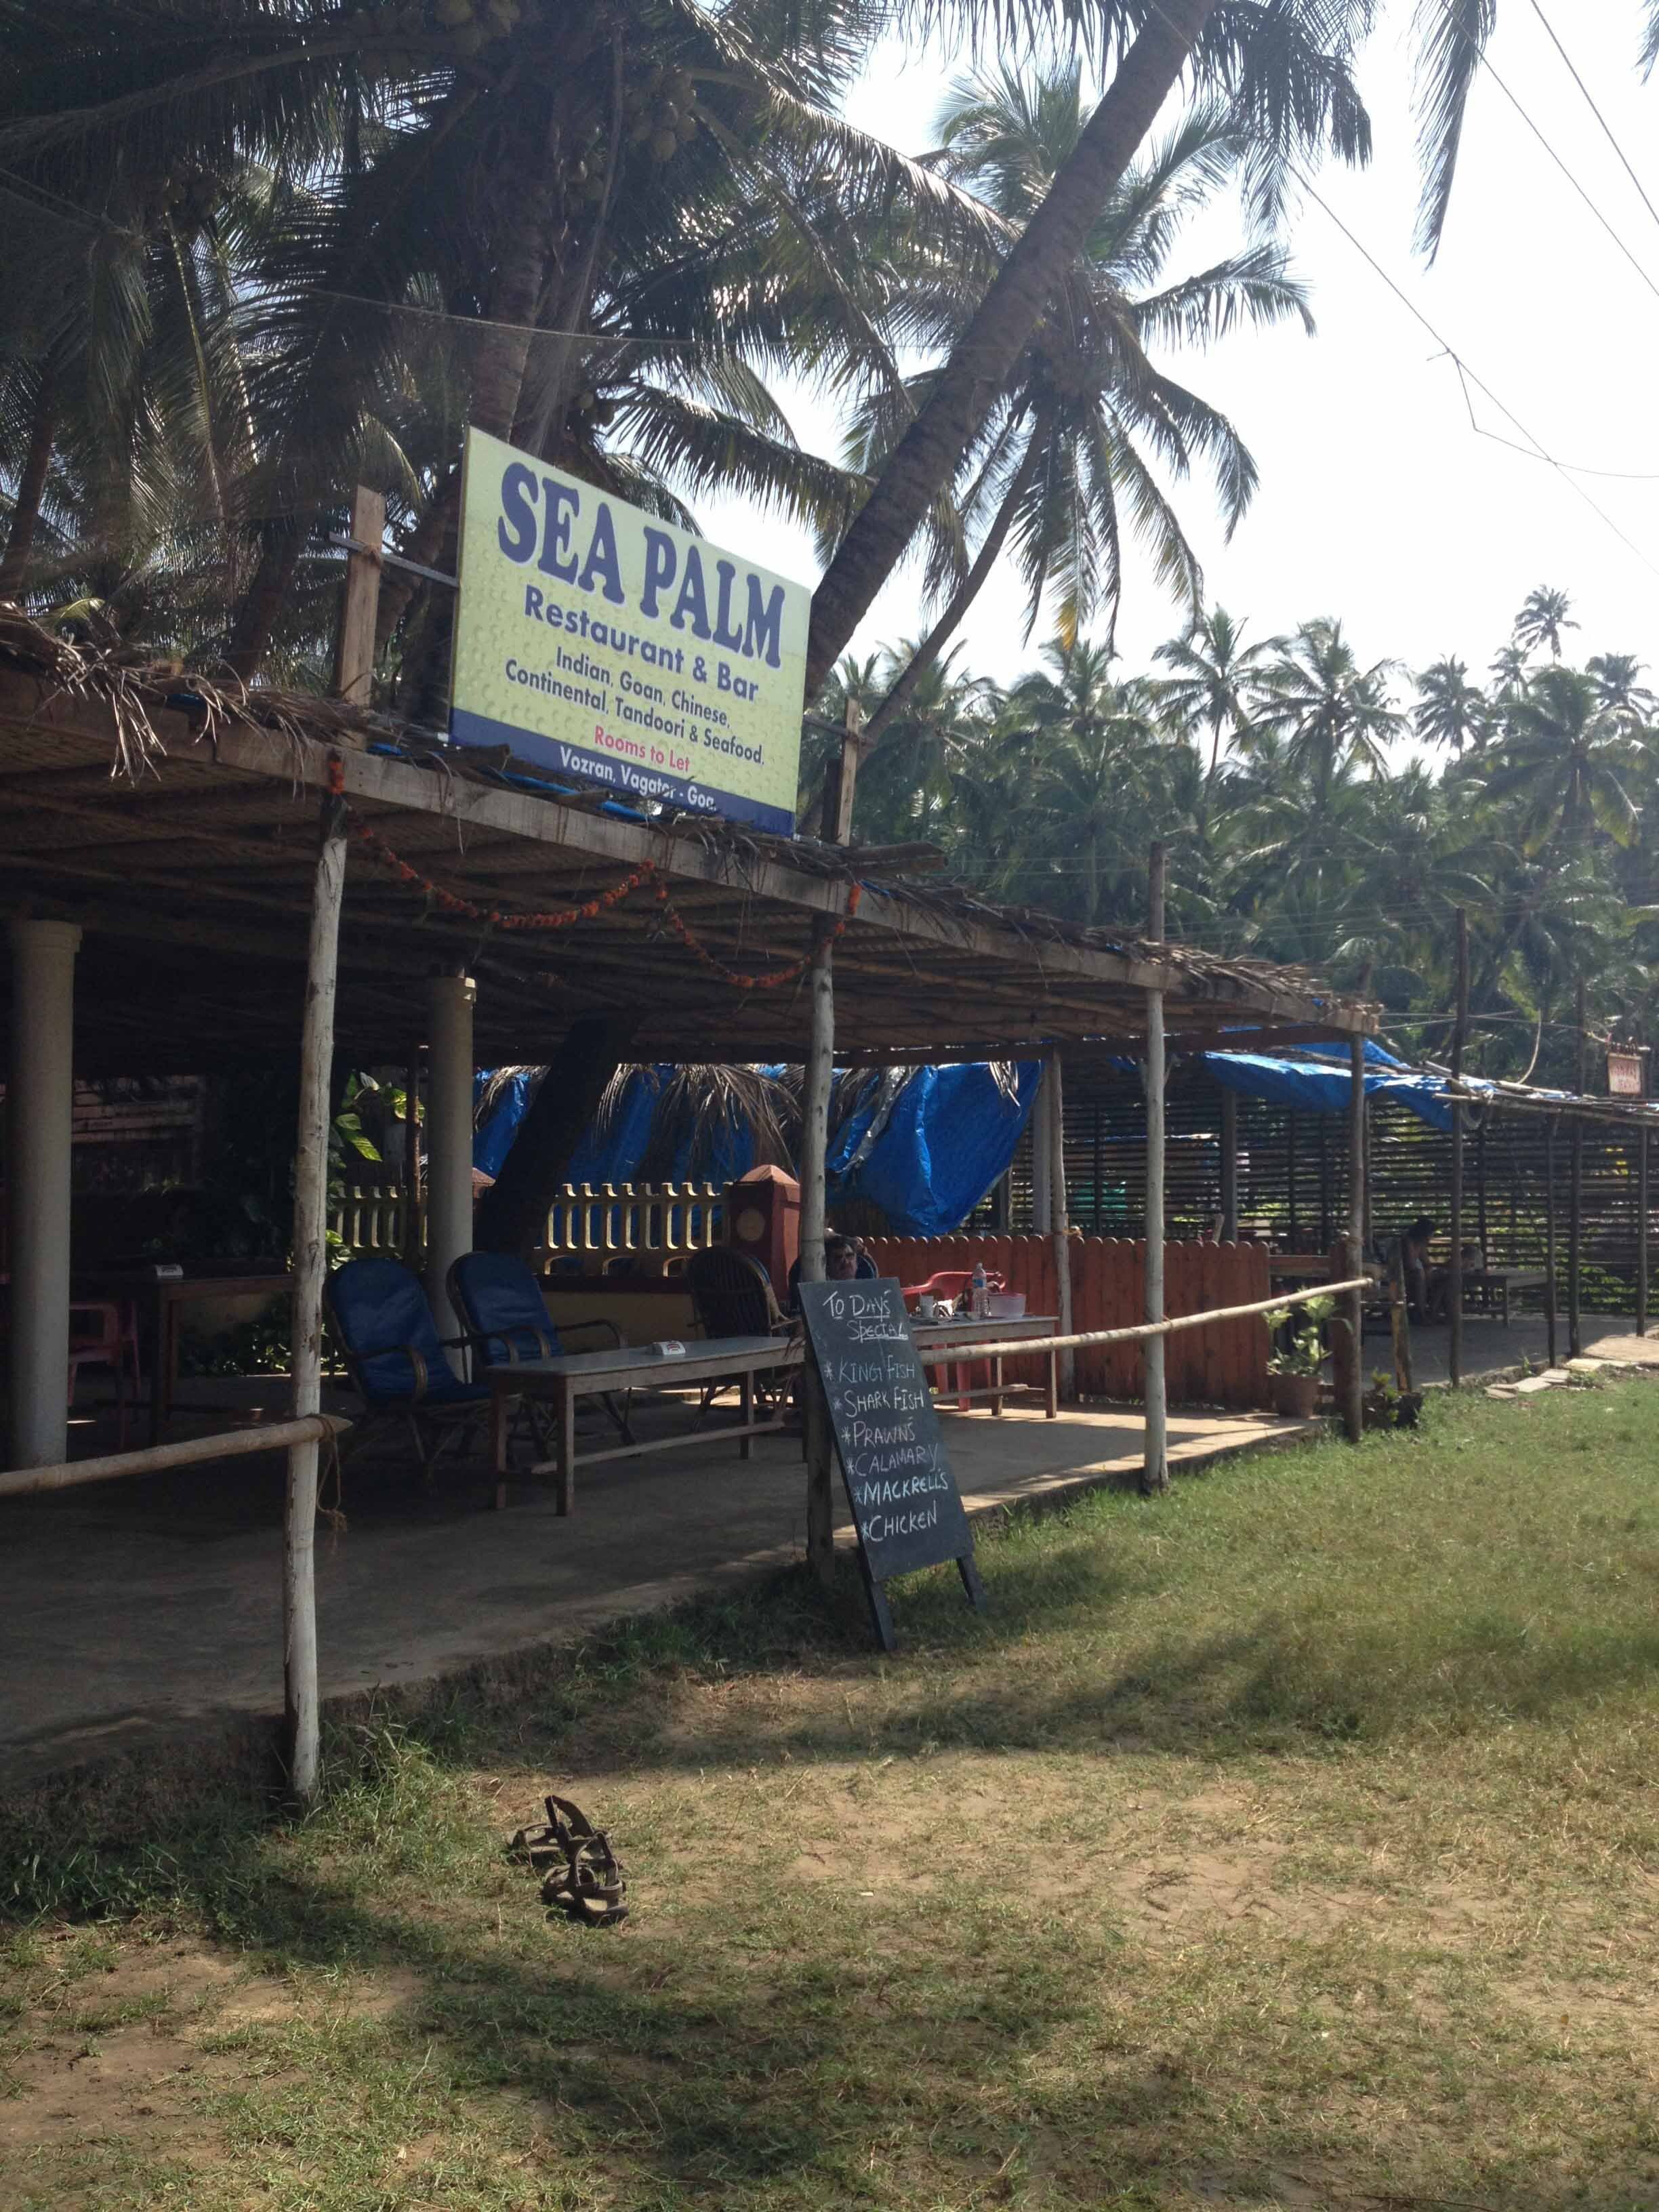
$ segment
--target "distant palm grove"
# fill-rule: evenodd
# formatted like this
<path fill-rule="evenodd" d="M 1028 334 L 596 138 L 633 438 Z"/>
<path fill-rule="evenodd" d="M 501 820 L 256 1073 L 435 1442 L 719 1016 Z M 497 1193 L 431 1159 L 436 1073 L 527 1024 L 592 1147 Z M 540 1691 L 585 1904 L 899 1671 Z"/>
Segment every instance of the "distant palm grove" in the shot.
<path fill-rule="evenodd" d="M 973 677 L 958 647 L 930 668 L 867 761 L 858 786 L 854 836 L 873 844 L 927 838 L 944 848 L 952 872 L 992 896 L 1136 934 L 1146 927 L 1148 853 L 1154 839 L 1167 848 L 1167 933 L 1186 944 L 1313 965 L 1347 986 L 1367 978 L 1401 1045 L 1438 1059 L 1449 1047 L 1455 912 L 1465 909 L 1471 939 L 1472 1069 L 1570 1084 L 1578 1074 L 1576 988 L 1584 982 L 1590 1043 L 1645 1041 L 1659 1019 L 1652 964 L 1659 945 L 1659 705 L 1633 655 L 1607 651 L 1578 660 L 1569 596 L 1543 587 L 1531 593 L 1486 672 L 1448 658 L 1418 672 L 1358 655 L 1340 620 L 1312 619 L 1285 636 L 1261 635 L 1220 608 L 1158 649 L 1152 668 L 1130 673 L 1099 643 L 1048 646 L 1038 668 L 1006 689 Z M 882 699 L 914 655 L 910 647 L 841 666 L 825 716 Z"/>

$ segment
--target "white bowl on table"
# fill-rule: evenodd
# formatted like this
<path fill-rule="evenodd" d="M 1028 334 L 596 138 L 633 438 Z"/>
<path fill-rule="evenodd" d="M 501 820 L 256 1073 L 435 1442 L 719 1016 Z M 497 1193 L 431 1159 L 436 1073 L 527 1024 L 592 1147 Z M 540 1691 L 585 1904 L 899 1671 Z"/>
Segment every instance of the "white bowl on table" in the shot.
<path fill-rule="evenodd" d="M 986 1304 L 987 1317 L 994 1320 L 1012 1320 L 1024 1317 L 1026 1307 L 1026 1294 L 1019 1292 L 991 1291 L 987 1293 Z"/>

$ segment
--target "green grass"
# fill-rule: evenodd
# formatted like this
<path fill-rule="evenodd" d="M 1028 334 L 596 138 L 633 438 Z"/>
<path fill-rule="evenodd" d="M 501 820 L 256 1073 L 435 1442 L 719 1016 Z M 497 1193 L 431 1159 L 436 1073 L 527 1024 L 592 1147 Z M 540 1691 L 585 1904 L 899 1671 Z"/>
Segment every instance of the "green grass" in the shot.
<path fill-rule="evenodd" d="M 1232 1462 L 1153 1504 L 1109 1494 L 981 1540 L 991 1613 L 976 1619 L 946 1572 L 899 1589 L 900 1657 L 871 1653 L 854 1588 L 826 1604 L 799 1576 L 494 1671 L 422 1713 L 381 1714 L 331 1741 L 326 1798 L 304 1820 L 274 1820 L 255 1796 L 179 1779 L 175 1802 L 83 1806 L 78 1838 L 17 1812 L 0 1832 L 0 1897 L 14 1897 L 19 1929 L 0 1960 L 0 2205 L 491 2212 L 823 2212 L 1374 2206 L 1650 2212 L 1658 2200 L 1659 1960 L 1659 1395 L 1635 1383 L 1507 1404 L 1440 1398 L 1422 1435 Z M 633 1918 L 604 1935 L 549 1921 L 504 1841 L 554 1786 L 610 1826 L 630 1874 Z"/>

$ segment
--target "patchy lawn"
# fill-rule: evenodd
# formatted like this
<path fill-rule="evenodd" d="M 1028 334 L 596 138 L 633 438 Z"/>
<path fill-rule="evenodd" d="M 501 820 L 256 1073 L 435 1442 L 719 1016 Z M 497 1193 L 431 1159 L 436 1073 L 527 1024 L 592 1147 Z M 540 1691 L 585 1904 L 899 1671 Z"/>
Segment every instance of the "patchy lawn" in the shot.
<path fill-rule="evenodd" d="M 1476 2212 L 1649 2212 L 1659 2200 L 1659 1420 L 1653 1387 L 1632 1382 L 1512 1404 L 1442 1401 L 1424 1437 L 1234 1462 L 1152 1504 L 1107 1495 L 982 1543 L 991 1616 L 969 1614 L 951 1571 L 899 1592 L 900 1658 L 870 1652 L 853 1587 L 830 1609 L 796 1577 L 738 1602 L 661 1618 L 471 1686 L 436 1711 L 368 1725 L 334 1742 L 327 1801 L 303 1823 L 272 1826 L 243 1799 L 184 1786 L 166 1830 L 80 1849 L 14 1818 L 0 1884 L 27 1911 L 0 1966 L 0 2202 L 7 2209 L 168 2205 L 320 2212 L 623 2212 L 1086 2208 L 1453 2207 Z M 630 1874 L 632 1917 L 609 1933 L 551 1922 L 502 1844 L 554 1786 L 610 1826 Z"/>

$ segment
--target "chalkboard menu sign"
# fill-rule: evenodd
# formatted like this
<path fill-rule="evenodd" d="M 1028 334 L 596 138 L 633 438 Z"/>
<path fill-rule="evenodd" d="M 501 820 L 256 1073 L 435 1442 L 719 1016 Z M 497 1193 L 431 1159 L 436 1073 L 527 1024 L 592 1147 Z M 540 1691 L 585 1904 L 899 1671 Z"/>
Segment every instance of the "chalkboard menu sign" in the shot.
<path fill-rule="evenodd" d="M 800 1283 L 798 1291 L 811 1352 L 824 1389 L 833 1434 L 857 1533 L 860 1559 L 876 1626 L 884 1648 L 893 1650 L 896 1640 L 882 1585 L 895 1576 L 954 1559 L 973 1605 L 983 1603 L 967 1517 L 945 1455 L 932 1395 L 915 1346 L 900 1285 L 896 1279 Z"/>

